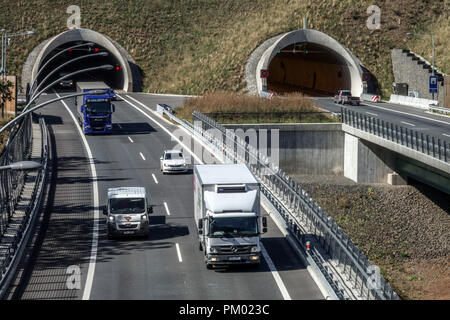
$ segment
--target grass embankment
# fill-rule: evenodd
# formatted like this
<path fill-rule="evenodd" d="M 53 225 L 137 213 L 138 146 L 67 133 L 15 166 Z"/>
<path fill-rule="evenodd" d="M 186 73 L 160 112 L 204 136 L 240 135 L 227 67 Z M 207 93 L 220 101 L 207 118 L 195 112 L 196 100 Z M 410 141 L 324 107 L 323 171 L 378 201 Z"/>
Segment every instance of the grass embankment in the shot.
<path fill-rule="evenodd" d="M 303 177 L 296 177 L 301 180 L 303 186 L 325 211 L 329 213 L 352 240 L 364 253 L 370 261 L 380 267 L 381 273 L 389 282 L 395 291 L 404 299 L 450 299 L 450 240 L 448 231 L 450 227 L 450 218 L 448 214 L 450 207 L 447 195 L 425 185 L 417 184 L 413 186 L 352 185 L 337 185 L 332 183 L 314 182 L 305 182 Z"/>
<path fill-rule="evenodd" d="M 381 29 L 369 30 L 366 25 L 369 15 L 366 10 L 374 2 L 367 0 L 336 0 L 326 1 L 304 0 L 261 0 L 257 1 L 231 0 L 187 0 L 153 1 L 143 0 L 129 1 L 113 0 L 101 3 L 101 11 L 97 0 L 83 0 L 76 3 L 81 9 L 81 27 L 90 29 L 106 34 L 123 46 L 133 57 L 144 74 L 144 91 L 164 93 L 201 94 L 222 90 L 236 92 L 245 92 L 244 66 L 251 52 L 267 39 L 275 35 L 301 28 L 304 16 L 308 18 L 309 27 L 326 33 L 349 48 L 379 80 L 384 96 L 391 92 L 393 79 L 390 54 L 391 48 L 409 48 L 427 58 L 430 54 L 430 40 L 420 38 L 408 38 L 405 32 L 434 33 L 436 45 L 436 65 L 445 72 L 450 72 L 450 56 L 447 52 L 449 35 L 449 1 L 405 0 L 376 2 L 381 10 Z M 43 41 L 67 29 L 67 20 L 70 16 L 65 10 L 74 3 L 69 0 L 51 1 L 47 0 L 19 1 L 0 0 L 0 27 L 15 31 L 33 29 L 37 31 L 35 35 L 13 40 L 8 50 L 8 72 L 19 76 L 27 56 L 33 48 Z"/>
<path fill-rule="evenodd" d="M 317 108 L 310 99 L 300 94 L 290 94 L 286 96 L 268 99 L 242 94 L 232 94 L 223 92 L 221 93 L 207 94 L 201 97 L 188 99 L 182 107 L 176 109 L 177 116 L 188 121 L 192 122 L 192 114 L 194 110 L 207 114 L 212 118 L 221 123 L 295 123 L 300 122 L 304 123 L 331 122 L 339 122 L 337 118 L 330 115 Z"/>

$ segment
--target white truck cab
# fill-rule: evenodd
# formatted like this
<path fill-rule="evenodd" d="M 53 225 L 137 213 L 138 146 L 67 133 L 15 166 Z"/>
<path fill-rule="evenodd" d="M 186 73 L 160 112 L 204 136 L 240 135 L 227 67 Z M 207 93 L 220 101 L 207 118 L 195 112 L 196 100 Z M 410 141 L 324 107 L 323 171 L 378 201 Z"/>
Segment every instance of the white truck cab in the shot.
<path fill-rule="evenodd" d="M 214 266 L 222 266 L 238 264 L 247 264 L 259 266 L 261 257 L 261 247 L 260 242 L 261 234 L 267 231 L 266 217 L 261 217 L 260 208 L 260 187 L 257 180 L 245 164 L 218 164 L 214 165 L 194 165 L 194 211 L 199 239 L 199 248 L 204 251 L 205 262 L 208 269 Z"/>
<path fill-rule="evenodd" d="M 147 237 L 149 234 L 149 218 L 148 214 L 153 212 L 152 207 L 148 204 L 145 187 L 118 187 L 114 188 L 109 188 L 107 194 L 108 198 L 107 203 L 102 213 L 107 217 L 106 221 L 108 238 L 112 238 L 118 236 L 143 236 Z"/>

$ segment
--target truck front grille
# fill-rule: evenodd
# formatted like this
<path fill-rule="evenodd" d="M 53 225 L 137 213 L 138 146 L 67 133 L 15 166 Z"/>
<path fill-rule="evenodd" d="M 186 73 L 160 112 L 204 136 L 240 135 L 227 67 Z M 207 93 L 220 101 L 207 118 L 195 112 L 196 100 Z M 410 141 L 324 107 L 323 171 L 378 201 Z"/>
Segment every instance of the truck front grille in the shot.
<path fill-rule="evenodd" d="M 118 225 L 119 229 L 126 229 L 124 230 L 133 229 L 137 229 L 139 227 L 139 223 L 135 224 L 120 224 Z"/>
<path fill-rule="evenodd" d="M 215 247 L 217 250 L 218 254 L 249 254 L 251 251 L 252 246 L 250 245 L 240 245 L 242 246 L 236 245 L 238 246 L 223 246 Z"/>
<path fill-rule="evenodd" d="M 91 118 L 90 121 L 91 126 L 93 130 L 99 130 L 103 131 L 106 123 L 106 119 L 104 118 Z"/>

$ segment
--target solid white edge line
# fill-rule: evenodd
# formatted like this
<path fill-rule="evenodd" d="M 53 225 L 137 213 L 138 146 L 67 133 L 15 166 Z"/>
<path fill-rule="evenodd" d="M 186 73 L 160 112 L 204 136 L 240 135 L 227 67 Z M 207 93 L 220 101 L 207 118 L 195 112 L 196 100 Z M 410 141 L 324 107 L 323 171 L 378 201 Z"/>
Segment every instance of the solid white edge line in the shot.
<path fill-rule="evenodd" d="M 291 246 L 296 252 L 298 254 L 305 265 L 308 272 L 315 283 L 318 286 L 319 290 L 325 299 L 329 296 L 328 292 L 322 284 L 312 267 L 309 265 L 306 259 L 296 243 L 290 238 L 288 232 L 281 226 L 279 221 L 278 220 L 278 219 L 272 217 L 270 213 L 271 213 L 269 208 L 263 203 L 261 203 L 261 205 L 271 217 L 275 224 Z"/>
<path fill-rule="evenodd" d="M 146 159 L 142 153 L 141 152 L 139 153 L 141 157 L 145 162 Z"/>
<path fill-rule="evenodd" d="M 196 160 L 200 163 L 203 163 L 199 157 L 193 153 L 190 149 L 190 147 L 188 147 L 182 142 L 166 128 L 152 117 L 146 113 L 138 107 L 123 97 L 118 95 L 121 99 L 129 104 L 144 115 L 151 120 L 167 133 L 169 135 L 177 142 L 182 146 L 184 150 L 188 151 L 194 158 Z M 149 108 L 149 107 L 145 106 L 145 108 L 149 110 L 150 112 L 155 113 L 154 111 Z"/>
<path fill-rule="evenodd" d="M 152 173 L 152 177 L 153 177 L 155 183 L 158 184 L 158 181 L 154 173 Z"/>
<path fill-rule="evenodd" d="M 269 255 L 263 246 L 261 241 L 261 247 L 263 255 L 268 265 L 271 270 L 271 273 L 275 280 L 284 299 L 287 300 L 291 300 L 290 296 L 278 272 Z M 154 122 L 158 125 L 178 142 L 182 145 L 184 149 L 188 151 L 200 164 L 204 163 L 198 157 L 177 138 L 168 130 L 157 121 L 144 112 L 139 108 L 134 105 L 122 97 L 121 98 L 125 101 L 145 115 Z M 208 151 L 214 155 L 214 153 L 212 150 L 196 137 L 192 135 L 192 137 L 205 147 Z M 144 107 L 152 113 L 157 113 L 148 107 L 140 103 Z M 180 126 L 179 128 L 191 134 L 187 130 Z M 134 99 L 131 96 L 126 96 Z M 265 253 L 263 253 L 263 247 Z"/>
<path fill-rule="evenodd" d="M 175 243 L 177 253 L 179 262 L 182 262 L 182 258 L 181 253 L 179 246 L 179 244 L 177 243 Z"/>
<path fill-rule="evenodd" d="M 168 124 L 173 126 L 174 124 L 167 119 L 163 117 L 161 117 L 158 113 L 147 106 L 145 105 L 141 102 L 134 98 L 130 96 L 126 96 L 131 99 L 137 103 L 139 104 L 146 109 L 147 109 L 153 113 L 154 114 L 158 116 L 158 119 L 161 119 Z"/>
<path fill-rule="evenodd" d="M 170 212 L 168 207 L 167 202 L 163 202 L 167 215 L 170 216 Z"/>
<path fill-rule="evenodd" d="M 83 132 L 82 132 L 77 120 L 70 109 L 67 105 L 64 100 L 59 101 L 62 103 L 72 118 L 79 133 L 85 147 L 86 151 L 88 155 L 93 184 L 94 216 L 93 232 L 91 249 L 91 253 L 89 261 L 88 271 L 85 285 L 83 293 L 82 300 L 89 300 L 92 287 L 96 263 L 97 252 L 98 248 L 99 216 L 99 196 L 98 190 L 97 175 L 93 158 L 89 145 Z M 58 98 L 60 95 L 55 92 Z"/>
<path fill-rule="evenodd" d="M 260 242 L 261 250 L 261 252 L 277 284 L 280 290 L 284 300 L 291 300 L 291 298 L 273 262 L 266 250 L 262 242 Z"/>
<path fill-rule="evenodd" d="M 385 111 L 388 111 L 397 113 L 404 114 L 415 117 L 420 118 L 427 120 L 441 123 L 445 124 L 450 125 L 450 123 L 443 121 L 430 118 L 410 113 L 394 110 L 388 108 L 384 108 L 379 106 L 376 106 L 370 103 L 364 102 L 364 104 L 375 108 L 381 109 Z"/>

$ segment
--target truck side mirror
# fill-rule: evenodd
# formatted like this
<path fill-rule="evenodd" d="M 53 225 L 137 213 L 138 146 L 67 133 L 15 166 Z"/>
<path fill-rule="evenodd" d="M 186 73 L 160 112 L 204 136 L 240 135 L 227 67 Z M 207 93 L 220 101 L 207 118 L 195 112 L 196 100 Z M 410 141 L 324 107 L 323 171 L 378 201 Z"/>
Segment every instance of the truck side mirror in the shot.
<path fill-rule="evenodd" d="M 112 104 L 112 112 L 115 112 L 115 106 L 116 105 Z"/>
<path fill-rule="evenodd" d="M 202 231 L 203 227 L 203 221 L 204 220 L 200 219 L 198 221 L 198 227 L 199 231 L 198 231 L 200 235 L 203 234 L 203 229 Z"/>
<path fill-rule="evenodd" d="M 103 206 L 103 215 L 107 215 L 108 214 L 106 205 L 104 208 Z"/>
<path fill-rule="evenodd" d="M 262 217 L 263 231 L 262 229 L 263 233 L 265 233 L 267 232 L 267 219 L 266 217 Z"/>
<path fill-rule="evenodd" d="M 160 160 L 163 160 L 163 157 L 160 157 Z"/>
<path fill-rule="evenodd" d="M 153 206 L 149 206 L 148 209 L 148 213 L 153 213 Z"/>
<path fill-rule="evenodd" d="M 83 104 L 80 108 L 80 112 L 83 113 L 84 113 L 84 109 Z"/>

